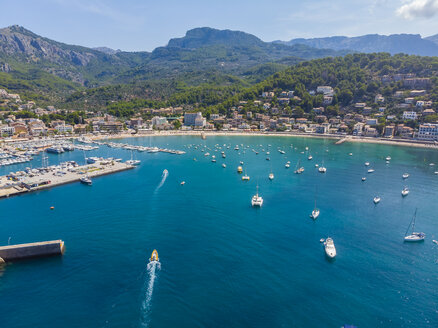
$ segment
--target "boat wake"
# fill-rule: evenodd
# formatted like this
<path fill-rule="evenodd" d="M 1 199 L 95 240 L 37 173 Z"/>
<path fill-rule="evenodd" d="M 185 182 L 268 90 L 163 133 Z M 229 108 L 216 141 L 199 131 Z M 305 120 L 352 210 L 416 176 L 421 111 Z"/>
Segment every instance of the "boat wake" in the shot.
<path fill-rule="evenodd" d="M 141 305 L 141 327 L 149 327 L 149 316 L 151 308 L 151 303 L 154 287 L 155 281 L 157 277 L 158 272 L 161 268 L 161 263 L 157 261 L 153 261 L 148 263 L 147 267 L 148 277 L 145 282 L 144 289 L 143 289 L 145 297 Z"/>
<path fill-rule="evenodd" d="M 167 178 L 169 173 L 167 169 L 166 168 L 163 172 L 162 177 L 162 179 L 157 187 L 155 191 L 156 192 L 163 186 Z"/>

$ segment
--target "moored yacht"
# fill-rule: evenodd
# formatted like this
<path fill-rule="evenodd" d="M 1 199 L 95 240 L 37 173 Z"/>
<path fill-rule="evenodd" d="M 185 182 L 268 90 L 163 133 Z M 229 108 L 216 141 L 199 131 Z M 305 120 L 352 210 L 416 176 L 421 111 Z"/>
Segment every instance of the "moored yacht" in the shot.
<path fill-rule="evenodd" d="M 258 191 L 258 187 L 257 185 L 257 190 L 256 195 L 253 196 L 251 200 L 251 203 L 253 207 L 261 207 L 263 203 L 263 199 L 260 195 L 259 197 Z"/>
<path fill-rule="evenodd" d="M 88 176 L 84 176 L 80 178 L 80 182 L 87 185 L 91 186 L 92 185 L 92 181 Z"/>
<path fill-rule="evenodd" d="M 404 173 L 402 176 L 403 179 L 407 179 L 409 176 L 409 174 L 408 173 Z"/>
<path fill-rule="evenodd" d="M 272 180 L 274 179 L 274 174 L 271 172 L 269 175 L 269 179 Z"/>
<path fill-rule="evenodd" d="M 242 180 L 245 181 L 249 181 L 250 179 L 250 177 L 246 174 L 245 173 L 242 177 Z"/>
<path fill-rule="evenodd" d="M 336 254 L 336 250 L 333 239 L 329 237 L 325 240 L 324 244 L 325 250 L 326 255 L 330 258 L 335 258 Z"/>
<path fill-rule="evenodd" d="M 402 196 L 404 197 L 408 195 L 409 194 L 409 190 L 408 187 L 404 187 L 402 191 L 401 192 Z"/>
<path fill-rule="evenodd" d="M 426 236 L 423 232 L 414 232 L 415 226 L 416 216 L 417 210 L 416 208 L 413 219 L 411 221 L 405 234 L 404 241 L 409 242 L 417 242 L 424 241 L 424 240 Z M 411 233 L 409 235 L 408 233 L 411 229 Z"/>
<path fill-rule="evenodd" d="M 378 204 L 380 202 L 381 198 L 379 196 L 375 196 L 373 199 L 374 204 Z"/>

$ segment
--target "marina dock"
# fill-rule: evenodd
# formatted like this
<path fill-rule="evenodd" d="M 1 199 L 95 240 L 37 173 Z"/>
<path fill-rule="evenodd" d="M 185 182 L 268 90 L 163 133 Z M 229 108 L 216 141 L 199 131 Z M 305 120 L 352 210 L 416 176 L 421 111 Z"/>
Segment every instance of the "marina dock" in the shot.
<path fill-rule="evenodd" d="M 101 158 L 94 163 L 80 166 L 73 162 L 62 163 L 59 165 L 42 168 L 16 172 L 5 176 L 0 176 L 0 198 L 8 197 L 21 194 L 40 190 L 74 182 L 79 182 L 81 178 L 86 175 L 91 178 L 127 170 L 134 168 L 134 166 L 111 159 L 105 159 Z"/>
<path fill-rule="evenodd" d="M 63 240 L 53 240 L 55 241 L 50 241 L 30 243 L 13 245 L 4 246 L 0 247 L 0 263 L 28 258 L 59 255 L 63 254 L 65 250 L 65 246 Z"/>

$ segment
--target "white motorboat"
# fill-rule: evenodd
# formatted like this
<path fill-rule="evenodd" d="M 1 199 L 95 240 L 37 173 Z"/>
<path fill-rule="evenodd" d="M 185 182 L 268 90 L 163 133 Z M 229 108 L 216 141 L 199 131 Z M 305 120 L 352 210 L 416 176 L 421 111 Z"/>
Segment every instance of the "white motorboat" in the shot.
<path fill-rule="evenodd" d="M 371 173 L 375 172 L 375 170 L 374 169 L 370 169 L 366 172 Z"/>
<path fill-rule="evenodd" d="M 285 168 L 289 168 L 290 167 L 290 163 L 286 163 L 285 166 Z"/>
<path fill-rule="evenodd" d="M 88 177 L 88 176 L 84 176 L 80 178 L 80 182 L 87 185 L 91 186 L 92 185 L 92 181 L 91 178 Z"/>
<path fill-rule="evenodd" d="M 324 244 L 325 250 L 326 255 L 330 258 L 335 258 L 336 254 L 336 250 L 333 239 L 329 237 L 325 240 Z"/>
<path fill-rule="evenodd" d="M 272 180 L 274 179 L 274 174 L 271 172 L 269 175 L 269 179 Z"/>
<path fill-rule="evenodd" d="M 226 168 L 226 164 L 224 162 L 222 165 L 223 168 Z"/>
<path fill-rule="evenodd" d="M 390 155 L 389 157 L 388 155 L 386 158 L 386 161 L 390 161 L 391 159 Z"/>
<path fill-rule="evenodd" d="M 310 154 L 308 157 L 308 160 L 312 160 L 313 158 Z"/>
<path fill-rule="evenodd" d="M 318 171 L 321 173 L 326 173 L 327 169 L 323 166 L 322 166 L 318 168 Z"/>
<path fill-rule="evenodd" d="M 125 163 L 129 165 L 138 165 L 142 162 L 140 160 L 136 160 L 130 159 L 132 160 L 127 160 Z"/>
<path fill-rule="evenodd" d="M 424 240 L 426 236 L 423 232 L 414 232 L 415 226 L 416 217 L 417 209 L 416 209 L 412 220 L 411 221 L 405 234 L 404 241 L 409 242 L 417 242 L 424 241 Z M 410 230 L 411 230 L 410 234 L 408 234 Z"/>
<path fill-rule="evenodd" d="M 242 180 L 245 181 L 249 181 L 250 179 L 250 177 L 249 176 L 245 174 L 245 175 L 242 176 Z"/>
<path fill-rule="evenodd" d="M 366 181 L 366 177 L 362 177 L 361 181 L 362 179 L 362 181 Z"/>
<path fill-rule="evenodd" d="M 263 203 L 263 199 L 260 195 L 259 197 L 258 191 L 258 187 L 257 185 L 257 190 L 256 195 L 253 196 L 251 200 L 251 203 L 253 207 L 261 207 Z"/>
<path fill-rule="evenodd" d="M 408 195 L 409 193 L 409 189 L 406 187 L 405 186 L 401 192 L 402 196 L 404 197 Z"/>
<path fill-rule="evenodd" d="M 369 162 L 365 162 L 365 166 L 369 166 L 371 164 Z"/>
<path fill-rule="evenodd" d="M 380 202 L 381 198 L 378 196 L 374 197 L 373 200 L 374 204 L 378 204 Z"/>
<path fill-rule="evenodd" d="M 407 179 L 409 176 L 409 174 L 408 173 L 404 173 L 402 176 L 403 179 Z"/>

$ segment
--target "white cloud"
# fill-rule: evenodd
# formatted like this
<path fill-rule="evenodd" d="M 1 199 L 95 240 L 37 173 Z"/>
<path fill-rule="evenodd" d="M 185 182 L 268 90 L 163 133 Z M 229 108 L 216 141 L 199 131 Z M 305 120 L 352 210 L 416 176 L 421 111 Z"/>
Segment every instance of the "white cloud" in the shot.
<path fill-rule="evenodd" d="M 406 19 L 423 18 L 430 18 L 438 14 L 438 0 L 413 0 L 407 3 L 406 3 L 396 10 L 397 14 L 398 15 Z"/>

